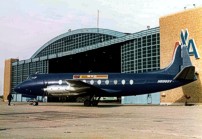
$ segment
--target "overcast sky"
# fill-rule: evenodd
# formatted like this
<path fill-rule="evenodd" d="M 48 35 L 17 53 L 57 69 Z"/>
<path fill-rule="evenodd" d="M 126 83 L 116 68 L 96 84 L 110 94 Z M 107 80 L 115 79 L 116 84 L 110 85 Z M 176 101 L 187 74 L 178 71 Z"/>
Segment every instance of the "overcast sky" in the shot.
<path fill-rule="evenodd" d="M 1 0 L 0 5 L 0 96 L 3 92 L 4 60 L 10 58 L 19 58 L 20 60 L 29 59 L 34 52 L 40 48 L 44 44 L 51 39 L 61 34 L 66 32 L 70 29 L 74 30 L 82 28 L 92 28 L 97 26 L 97 12 L 99 9 L 99 28 L 105 28 L 123 32 L 134 33 L 138 31 L 146 29 L 147 26 L 155 27 L 159 26 L 159 18 L 163 16 L 184 10 L 184 6 L 188 9 L 192 9 L 194 4 L 198 7 L 202 6 L 202 0 L 171 0 L 167 1 L 163 0 Z"/>

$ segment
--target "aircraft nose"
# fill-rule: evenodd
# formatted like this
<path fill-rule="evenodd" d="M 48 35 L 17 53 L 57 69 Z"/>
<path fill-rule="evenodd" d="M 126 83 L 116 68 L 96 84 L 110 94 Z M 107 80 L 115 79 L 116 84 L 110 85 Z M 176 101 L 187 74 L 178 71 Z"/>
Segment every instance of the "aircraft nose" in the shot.
<path fill-rule="evenodd" d="M 24 82 L 23 82 L 17 85 L 14 89 L 15 92 L 20 93 L 25 93 L 27 88 L 28 88 L 29 83 L 26 81 Z"/>
<path fill-rule="evenodd" d="M 21 89 L 20 85 L 17 85 L 14 89 L 15 92 L 20 93 L 20 89 Z"/>

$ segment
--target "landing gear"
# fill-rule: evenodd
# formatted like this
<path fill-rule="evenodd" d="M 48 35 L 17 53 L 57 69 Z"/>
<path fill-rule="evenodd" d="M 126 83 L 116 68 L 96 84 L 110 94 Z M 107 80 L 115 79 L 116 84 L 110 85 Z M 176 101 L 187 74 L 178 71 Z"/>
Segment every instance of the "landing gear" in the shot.
<path fill-rule="evenodd" d="M 84 102 L 84 106 L 91 106 L 91 101 L 89 100 L 85 100 Z"/>
<path fill-rule="evenodd" d="M 99 102 L 100 101 L 95 100 L 92 102 L 92 106 L 97 106 Z"/>
<path fill-rule="evenodd" d="M 38 106 L 38 101 L 34 101 L 36 102 L 33 102 L 33 106 Z"/>
<path fill-rule="evenodd" d="M 89 96 L 91 97 L 87 97 L 87 98 L 84 102 L 84 106 L 97 106 L 99 102 L 100 98 L 101 97 Z"/>
<path fill-rule="evenodd" d="M 34 99 L 35 100 L 29 100 L 28 103 L 29 101 L 29 105 L 38 106 L 38 101 Z"/>

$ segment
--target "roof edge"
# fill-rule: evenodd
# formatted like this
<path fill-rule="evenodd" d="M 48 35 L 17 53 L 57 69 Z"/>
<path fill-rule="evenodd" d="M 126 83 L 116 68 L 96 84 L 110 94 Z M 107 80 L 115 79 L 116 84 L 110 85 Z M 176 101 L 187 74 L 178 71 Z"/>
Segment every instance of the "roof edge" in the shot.
<path fill-rule="evenodd" d="M 85 28 L 81 29 L 77 29 L 72 31 L 67 32 L 57 36 L 46 43 L 37 50 L 31 57 L 31 58 L 35 58 L 37 55 L 39 53 L 45 48 L 52 43 L 64 37 L 76 34 L 85 33 L 96 33 L 109 35 L 117 37 L 122 37 L 126 35 L 125 33 L 120 32 L 108 29 L 98 28 Z"/>

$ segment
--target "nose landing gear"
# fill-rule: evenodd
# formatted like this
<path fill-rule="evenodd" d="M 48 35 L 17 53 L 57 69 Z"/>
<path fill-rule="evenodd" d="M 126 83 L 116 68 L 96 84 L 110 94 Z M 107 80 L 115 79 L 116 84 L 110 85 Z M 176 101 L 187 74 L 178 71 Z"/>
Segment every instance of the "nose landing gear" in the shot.
<path fill-rule="evenodd" d="M 29 100 L 28 103 L 29 101 L 29 105 L 38 106 L 38 101 L 34 99 L 35 100 Z"/>

